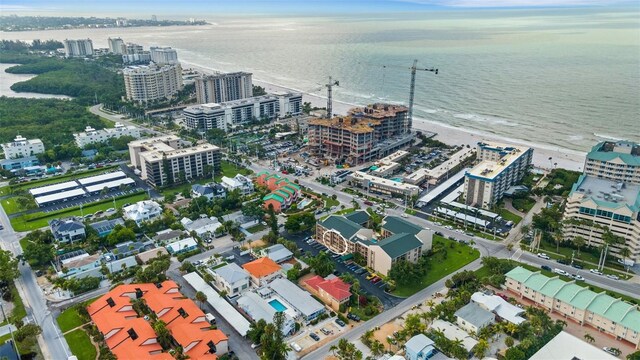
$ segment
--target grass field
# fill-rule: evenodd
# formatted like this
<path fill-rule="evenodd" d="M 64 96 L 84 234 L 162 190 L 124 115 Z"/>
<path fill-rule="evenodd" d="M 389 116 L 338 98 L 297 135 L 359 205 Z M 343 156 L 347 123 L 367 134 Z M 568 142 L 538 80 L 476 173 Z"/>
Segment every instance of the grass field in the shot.
<path fill-rule="evenodd" d="M 433 244 L 443 244 L 448 256 L 444 257 L 438 254 L 434 254 L 430 259 L 430 267 L 426 274 L 419 283 L 402 286 L 398 286 L 392 293 L 397 296 L 404 297 L 410 296 L 470 263 L 479 258 L 480 254 L 478 250 L 474 249 L 469 246 L 447 239 L 434 234 L 433 240 Z"/>
<path fill-rule="evenodd" d="M 77 327 L 86 323 L 79 315 L 75 308 L 71 307 L 60 314 L 57 319 L 58 324 L 62 333 L 66 332 Z"/>
<path fill-rule="evenodd" d="M 512 203 L 513 207 L 525 213 L 529 212 L 533 207 L 535 204 L 535 200 L 530 197 L 526 197 L 528 198 L 517 198 L 512 200 Z"/>
<path fill-rule="evenodd" d="M 10 289 L 12 296 L 14 308 L 11 314 L 7 314 L 9 319 L 12 323 L 16 320 L 21 320 L 27 315 L 25 307 L 17 289 L 13 284 Z M 0 325 L 1 326 L 5 325 L 8 321 L 2 321 Z"/>
<path fill-rule="evenodd" d="M 236 176 L 237 174 L 248 175 L 252 174 L 251 170 L 241 167 L 237 167 L 232 163 L 225 161 L 221 161 L 221 174 L 214 177 L 215 182 L 219 182 L 223 176 L 232 177 Z"/>
<path fill-rule="evenodd" d="M 53 219 L 57 219 L 61 217 L 78 216 L 82 215 L 79 207 L 74 207 L 62 211 L 54 212 L 47 214 L 39 212 L 18 217 L 11 219 L 11 224 L 15 231 L 27 231 L 36 229 L 47 226 L 49 221 Z M 115 200 L 117 209 L 127 203 L 132 203 L 147 199 L 148 197 L 147 193 L 141 193 L 120 197 Z M 113 201 L 108 201 L 93 205 L 84 206 L 82 213 L 85 215 L 94 213 L 98 211 L 103 211 L 113 207 Z M 41 218 L 37 218 L 44 215 L 48 215 Z M 36 220 L 29 221 L 29 219 L 34 219 Z"/>
<path fill-rule="evenodd" d="M 6 342 L 10 339 L 11 339 L 11 335 L 10 333 L 2 336 L 0 336 L 0 345 L 4 344 Z"/>
<path fill-rule="evenodd" d="M 85 331 L 81 329 L 77 329 L 64 335 L 65 338 L 70 348 L 72 353 L 80 360 L 96 360 L 97 351 L 95 347 L 91 342 L 89 335 Z"/>
<path fill-rule="evenodd" d="M 501 210 L 500 208 L 499 214 L 502 218 L 508 221 L 512 221 L 515 223 L 513 224 L 517 224 L 523 219 L 520 216 L 511 212 L 506 209 L 502 208 Z"/>
<path fill-rule="evenodd" d="M 27 209 L 22 207 L 18 202 L 19 196 L 13 196 L 8 198 L 1 201 L 1 204 L 5 211 L 8 215 L 18 213 L 24 211 L 29 209 Z M 30 199 L 29 200 L 35 207 L 35 203 Z"/>
<path fill-rule="evenodd" d="M 330 197 L 326 196 L 322 196 L 323 199 L 325 203 L 325 207 L 330 208 L 334 206 L 339 206 L 340 204 L 338 200 L 335 200 Z"/>
<path fill-rule="evenodd" d="M 251 234 L 254 234 L 259 232 L 267 228 L 267 226 L 260 223 L 247 229 Z"/>

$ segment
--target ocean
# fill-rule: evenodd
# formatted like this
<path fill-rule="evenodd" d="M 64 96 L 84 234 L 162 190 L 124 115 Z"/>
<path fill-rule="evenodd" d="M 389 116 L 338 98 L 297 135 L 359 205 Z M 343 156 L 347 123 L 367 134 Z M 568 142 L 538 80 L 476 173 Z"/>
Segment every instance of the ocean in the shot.
<path fill-rule="evenodd" d="M 364 104 L 380 101 L 408 103 L 411 64 L 417 58 L 419 67 L 440 69 L 438 74 L 420 71 L 417 75 L 414 113 L 415 117 L 474 132 L 524 140 L 549 147 L 585 151 L 598 141 L 605 139 L 628 139 L 640 142 L 640 8 L 624 9 L 602 7 L 581 9 L 437 11 L 421 13 L 356 14 L 316 17 L 273 17 L 265 16 L 237 17 L 202 14 L 212 25 L 187 27 L 87 29 L 0 33 L 0 38 L 27 40 L 38 39 L 92 38 L 95 47 L 107 47 L 107 37 L 119 37 L 145 46 L 164 45 L 177 48 L 179 59 L 185 63 L 225 71 L 250 71 L 256 79 L 324 96 L 323 85 L 330 75 L 341 83 L 334 91 L 335 99 L 349 103 Z"/>

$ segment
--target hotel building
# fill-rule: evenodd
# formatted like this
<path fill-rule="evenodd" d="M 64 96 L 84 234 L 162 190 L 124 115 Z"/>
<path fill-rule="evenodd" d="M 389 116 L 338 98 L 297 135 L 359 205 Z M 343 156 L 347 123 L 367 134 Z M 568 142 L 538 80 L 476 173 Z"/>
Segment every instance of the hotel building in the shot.
<path fill-rule="evenodd" d="M 181 182 L 185 180 L 201 177 L 212 177 L 214 171 L 220 167 L 220 149 L 216 146 L 206 143 L 191 147 L 191 142 L 183 141 L 175 135 L 159 137 L 129 142 L 129 152 L 132 165 L 141 170 L 141 178 L 153 186 L 158 187 Z M 210 165 L 211 173 L 205 172 Z"/>
<path fill-rule="evenodd" d="M 92 39 L 85 39 L 73 40 L 65 39 L 63 42 L 65 54 L 65 57 L 76 57 L 93 56 L 93 49 Z"/>
<path fill-rule="evenodd" d="M 44 152 L 45 150 L 43 142 L 39 139 L 34 139 L 28 140 L 20 135 L 17 135 L 13 142 L 5 143 L 0 145 L 2 148 L 4 153 L 5 159 L 11 159 L 22 158 L 31 156 L 39 154 Z"/>
<path fill-rule="evenodd" d="M 124 42 L 121 38 L 117 37 L 118 38 L 108 38 L 108 40 L 109 52 L 113 54 L 121 55 L 124 53 L 123 50 Z"/>
<path fill-rule="evenodd" d="M 479 163 L 465 174 L 464 195 L 466 204 L 489 209 L 501 199 L 505 191 L 520 181 L 524 176 L 532 161 L 533 149 L 527 147 L 503 144 L 492 142 L 479 142 L 477 148 L 477 158 Z"/>
<path fill-rule="evenodd" d="M 197 102 L 200 104 L 219 103 L 248 98 L 253 96 L 252 74 L 244 72 L 236 72 L 234 73 L 221 73 L 210 75 L 206 75 L 196 78 L 195 82 Z"/>
<path fill-rule="evenodd" d="M 87 145 L 97 143 L 105 142 L 113 138 L 118 138 L 124 136 L 129 136 L 135 138 L 140 138 L 140 130 L 134 126 L 126 126 L 120 123 L 116 123 L 114 128 L 106 128 L 101 130 L 97 130 L 88 125 L 84 132 L 73 134 L 76 143 L 79 148 L 83 148 Z"/>
<path fill-rule="evenodd" d="M 176 50 L 169 47 L 150 47 L 150 51 L 151 61 L 157 64 L 177 64 L 179 63 L 177 54 Z"/>
<path fill-rule="evenodd" d="M 152 63 L 149 65 L 131 66 L 124 69 L 123 73 L 127 98 L 129 100 L 140 102 L 147 102 L 155 100 L 170 98 L 182 89 L 183 84 L 180 64 L 168 64 L 160 66 Z"/>
<path fill-rule="evenodd" d="M 628 141 L 619 141 L 615 142 L 607 141 L 596 144 L 587 155 L 584 168 L 584 174 L 598 178 L 633 184 L 640 184 L 640 144 Z"/>

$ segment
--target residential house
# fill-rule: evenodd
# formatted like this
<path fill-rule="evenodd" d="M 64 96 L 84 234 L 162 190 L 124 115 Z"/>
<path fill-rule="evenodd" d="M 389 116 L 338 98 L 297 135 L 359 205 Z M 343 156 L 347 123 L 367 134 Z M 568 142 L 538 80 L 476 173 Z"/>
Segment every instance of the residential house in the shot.
<path fill-rule="evenodd" d="M 254 186 L 251 180 L 247 177 L 238 173 L 235 177 L 231 178 L 224 176 L 222 177 L 220 185 L 228 191 L 239 190 L 241 194 L 246 195 L 252 193 L 254 190 Z"/>
<path fill-rule="evenodd" d="M 268 286 L 279 298 L 285 301 L 285 305 L 289 305 L 289 309 L 295 310 L 296 314 L 296 318 L 309 322 L 315 319 L 326 312 L 326 308 L 321 303 L 316 300 L 308 293 L 287 279 L 283 278 L 276 278 L 271 281 Z"/>
<path fill-rule="evenodd" d="M 504 320 L 517 325 L 527 320 L 521 315 L 525 312 L 523 308 L 514 305 L 508 302 L 501 297 L 496 295 L 487 295 L 481 292 L 477 292 L 471 295 L 471 301 L 479 305 L 483 308 L 495 314 L 498 318 L 498 320 Z"/>
<path fill-rule="evenodd" d="M 198 184 L 192 185 L 191 194 L 192 198 L 197 198 L 203 196 L 210 200 L 217 198 L 222 198 L 226 197 L 226 188 L 219 184 L 211 183 L 213 184 L 203 185 Z"/>
<path fill-rule="evenodd" d="M 143 222 L 152 221 L 158 218 L 162 215 L 162 206 L 154 201 L 148 200 L 144 200 L 132 205 L 123 208 L 123 215 L 125 219 L 131 219 L 139 225 L 143 223 Z"/>
<path fill-rule="evenodd" d="M 88 225 L 91 227 L 97 232 L 100 237 L 106 237 L 112 232 L 116 225 L 124 226 L 124 220 L 120 218 L 109 220 L 104 220 L 93 223 Z"/>
<path fill-rule="evenodd" d="M 494 314 L 486 310 L 472 301 L 455 312 L 456 322 L 459 327 L 471 334 L 477 335 L 481 329 L 493 323 L 495 318 Z"/>
<path fill-rule="evenodd" d="M 60 220 L 54 219 L 49 222 L 50 228 L 55 240 L 62 243 L 71 243 L 76 241 L 83 240 L 86 236 L 84 224 L 78 220 L 72 219 Z"/>
<path fill-rule="evenodd" d="M 215 234 L 216 230 L 223 226 L 216 217 L 212 216 L 207 218 L 206 215 L 200 215 L 200 218 L 195 220 L 191 220 L 187 218 L 183 218 L 181 222 L 187 232 L 195 232 L 198 237 L 203 237 Z"/>
<path fill-rule="evenodd" d="M 419 334 L 414 336 L 405 343 L 405 356 L 406 360 L 426 360 L 430 358 L 436 351 L 435 345 L 434 341 L 429 338 L 423 334 Z"/>
<path fill-rule="evenodd" d="M 226 265 L 211 271 L 214 279 L 214 284 L 219 291 L 225 291 L 229 297 L 234 297 L 247 290 L 250 286 L 251 276 L 247 271 L 235 263 L 230 263 Z"/>
<path fill-rule="evenodd" d="M 293 253 L 282 244 L 276 244 L 261 250 L 261 256 L 268 257 L 275 262 L 279 264 L 283 262 L 287 261 L 293 258 Z"/>
<path fill-rule="evenodd" d="M 273 318 L 277 311 L 272 304 L 273 299 L 263 297 L 255 292 L 249 291 L 244 293 L 241 297 L 237 299 L 237 305 L 243 312 L 255 322 L 263 320 L 269 323 L 273 321 Z M 295 330 L 295 322 L 288 312 L 284 311 L 284 320 L 281 331 L 286 336 L 293 334 Z"/>
<path fill-rule="evenodd" d="M 267 257 L 263 257 L 245 264 L 241 266 L 250 274 L 252 283 L 256 286 L 262 286 L 277 277 L 281 275 L 280 273 L 281 267 L 274 261 Z"/>
<path fill-rule="evenodd" d="M 479 342 L 466 332 L 454 324 L 440 319 L 435 319 L 431 325 L 431 329 L 442 331 L 447 339 L 454 340 L 458 340 L 462 341 L 462 345 L 470 354 L 474 346 Z"/>
<path fill-rule="evenodd" d="M 180 230 L 175 230 L 168 229 L 157 232 L 153 239 L 157 244 L 162 244 L 174 242 L 178 240 L 186 234 L 184 232 Z"/>
<path fill-rule="evenodd" d="M 182 239 L 171 243 L 165 246 L 165 247 L 170 254 L 175 255 L 188 252 L 197 249 L 198 245 L 197 241 L 191 237 L 187 237 L 189 238 Z"/>
<path fill-rule="evenodd" d="M 139 263 L 144 264 L 145 264 L 159 256 L 168 255 L 168 251 L 163 247 L 159 247 L 137 254 L 136 257 Z"/>

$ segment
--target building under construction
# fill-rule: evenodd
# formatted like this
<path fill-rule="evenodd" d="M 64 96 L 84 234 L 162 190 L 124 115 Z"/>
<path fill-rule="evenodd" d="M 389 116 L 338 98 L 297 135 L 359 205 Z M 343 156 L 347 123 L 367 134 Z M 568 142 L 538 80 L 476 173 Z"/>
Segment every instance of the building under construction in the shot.
<path fill-rule="evenodd" d="M 414 137 L 410 130 L 411 126 L 408 116 L 408 108 L 404 106 L 384 104 L 373 104 L 363 108 L 352 108 L 347 116 L 334 117 L 330 119 L 313 119 L 309 121 L 309 150 L 312 155 L 332 162 L 330 163 L 357 165 L 386 156 L 403 147 L 410 145 Z"/>

